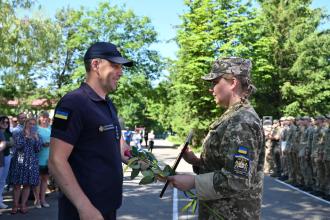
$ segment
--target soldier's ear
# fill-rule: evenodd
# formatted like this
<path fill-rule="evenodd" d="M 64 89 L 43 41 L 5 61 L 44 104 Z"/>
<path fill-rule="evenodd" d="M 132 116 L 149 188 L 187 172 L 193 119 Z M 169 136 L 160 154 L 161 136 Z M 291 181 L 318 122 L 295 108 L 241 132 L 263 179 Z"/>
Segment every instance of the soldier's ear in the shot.
<path fill-rule="evenodd" d="M 239 87 L 239 83 L 238 78 L 237 80 L 234 76 L 231 81 L 230 80 L 231 86 L 232 89 L 237 88 Z"/>

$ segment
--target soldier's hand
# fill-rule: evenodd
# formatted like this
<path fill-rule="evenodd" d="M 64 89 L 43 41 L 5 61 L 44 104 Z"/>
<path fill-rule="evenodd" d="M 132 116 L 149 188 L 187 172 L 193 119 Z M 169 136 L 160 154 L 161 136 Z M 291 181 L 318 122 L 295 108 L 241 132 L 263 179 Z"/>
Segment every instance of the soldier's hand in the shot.
<path fill-rule="evenodd" d="M 175 176 L 171 176 L 167 177 L 167 179 L 173 187 L 177 188 L 182 191 L 186 191 L 191 189 L 195 187 L 195 176 L 193 175 L 173 175 Z"/>
<path fill-rule="evenodd" d="M 197 157 L 194 153 L 189 147 L 186 148 L 188 149 L 184 152 L 183 157 L 186 162 L 190 164 L 195 166 L 199 166 L 200 162 L 200 158 Z"/>

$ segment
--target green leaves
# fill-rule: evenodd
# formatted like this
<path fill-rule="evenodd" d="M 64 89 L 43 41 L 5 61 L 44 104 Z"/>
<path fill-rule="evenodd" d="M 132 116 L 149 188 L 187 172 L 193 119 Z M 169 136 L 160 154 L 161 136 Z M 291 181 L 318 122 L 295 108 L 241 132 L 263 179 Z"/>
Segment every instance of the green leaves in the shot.
<path fill-rule="evenodd" d="M 142 175 L 144 176 L 139 183 L 141 185 L 149 184 L 154 182 L 155 180 L 155 176 L 152 170 L 151 169 L 149 170 L 142 171 Z"/>
<path fill-rule="evenodd" d="M 157 51 L 150 49 L 150 45 L 157 41 L 157 34 L 149 18 L 137 16 L 134 12 L 123 7 L 114 6 L 107 2 L 102 2 L 94 9 L 79 8 L 81 9 L 63 8 L 57 11 L 55 18 L 33 17 L 26 17 L 22 19 L 16 15 L 19 6 L 27 7 L 35 1 L 1 1 L 0 36 L 0 74 L 0 95 L 5 99 L 21 99 L 22 108 L 29 108 L 31 99 L 40 98 L 46 98 L 56 101 L 66 93 L 78 87 L 85 78 L 85 71 L 83 61 L 83 56 L 90 44 L 96 41 L 108 41 L 116 44 L 124 56 L 134 61 L 135 66 L 124 71 L 126 80 L 122 80 L 117 92 L 112 96 L 122 117 L 127 121 L 126 125 L 132 127 L 137 124 L 143 124 L 150 127 L 158 123 L 148 117 L 147 103 L 152 93 L 151 81 L 159 77 L 164 67 L 162 59 Z M 15 82 L 10 81 L 14 78 Z"/>
<path fill-rule="evenodd" d="M 175 171 L 168 165 L 167 164 L 163 170 L 163 175 L 166 176 L 170 176 L 175 175 Z"/>
<path fill-rule="evenodd" d="M 195 213 L 196 208 L 197 204 L 197 200 L 192 200 L 186 204 L 181 210 L 181 212 L 185 212 L 186 211 L 190 208 L 192 208 L 192 213 Z"/>
<path fill-rule="evenodd" d="M 130 151 L 130 152 L 133 157 L 128 160 L 128 164 L 125 168 L 125 172 L 129 166 L 132 170 L 131 175 L 132 180 L 136 178 L 140 172 L 142 173 L 143 177 L 139 183 L 140 185 L 149 184 L 154 182 L 158 180 L 157 179 L 156 177 L 164 179 L 168 176 L 176 174 L 173 170 L 169 165 L 165 165 L 164 169 L 162 170 L 159 165 L 157 160 L 153 154 L 144 150 L 139 151 L 134 145 Z M 147 167 L 145 168 L 140 164 L 142 163 L 147 165 Z"/>
<path fill-rule="evenodd" d="M 326 82 L 330 79 L 327 74 L 329 67 L 329 60 L 326 61 L 329 56 L 329 46 L 330 36 L 329 32 L 319 27 L 320 23 L 327 15 L 321 9 L 312 9 L 310 1 L 261 1 L 260 27 L 262 37 L 256 43 L 259 55 L 256 52 L 256 58 L 257 64 L 256 69 L 257 79 L 263 79 L 257 81 L 257 87 L 259 91 L 256 98 L 257 110 L 265 114 L 280 116 L 283 114 L 296 116 L 299 115 L 314 115 L 327 113 L 330 109 L 328 95 L 330 89 Z M 269 112 L 264 109 L 274 109 L 276 112 Z M 264 76 L 271 76 L 270 80 Z M 268 46 L 264 44 L 268 40 Z"/>
<path fill-rule="evenodd" d="M 137 177 L 140 171 L 140 169 L 138 168 L 136 169 L 132 169 L 131 176 L 131 180 L 132 180 L 136 177 Z"/>
<path fill-rule="evenodd" d="M 146 176 L 144 177 L 143 177 L 139 183 L 141 185 L 149 184 L 154 182 L 155 180 L 155 178 L 151 176 Z"/>

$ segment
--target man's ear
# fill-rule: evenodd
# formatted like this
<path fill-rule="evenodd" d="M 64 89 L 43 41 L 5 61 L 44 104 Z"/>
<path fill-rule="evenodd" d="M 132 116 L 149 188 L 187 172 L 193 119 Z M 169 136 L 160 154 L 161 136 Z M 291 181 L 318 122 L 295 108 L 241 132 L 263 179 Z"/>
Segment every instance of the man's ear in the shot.
<path fill-rule="evenodd" d="M 91 64 L 91 69 L 95 71 L 96 70 L 98 69 L 99 64 L 99 60 L 97 59 L 92 59 Z"/>

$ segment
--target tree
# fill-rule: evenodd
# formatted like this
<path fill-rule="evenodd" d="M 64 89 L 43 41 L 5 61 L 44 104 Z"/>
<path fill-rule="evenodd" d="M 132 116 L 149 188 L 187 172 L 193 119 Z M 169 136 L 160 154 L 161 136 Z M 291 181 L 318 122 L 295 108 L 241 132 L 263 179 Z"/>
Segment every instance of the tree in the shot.
<path fill-rule="evenodd" d="M 88 47 L 94 42 L 99 41 L 107 41 L 116 44 L 123 55 L 128 58 L 134 61 L 134 67 L 125 69 L 124 74 L 116 93 L 111 95 L 122 117 L 124 118 L 126 125 L 133 127 L 136 125 L 150 125 L 154 123 L 147 115 L 147 102 L 152 90 L 151 81 L 157 79 L 161 73 L 164 65 L 158 52 L 149 49 L 149 46 L 157 41 L 157 35 L 153 27 L 149 18 L 136 16 L 131 10 L 126 10 L 117 6 L 112 6 L 106 2 L 98 4 L 97 10 L 86 10 L 82 8 L 78 10 L 68 9 L 63 9 L 58 12 L 55 20 L 60 32 L 60 39 L 56 50 L 53 56 L 52 66 L 48 68 L 47 74 L 51 81 L 51 87 L 58 97 L 78 87 L 80 83 L 84 81 L 85 77 L 85 72 L 83 62 L 83 56 Z"/>
<path fill-rule="evenodd" d="M 328 114 L 330 110 L 330 64 L 329 60 L 330 54 L 330 31 L 325 31 L 320 33 L 314 33 L 309 36 L 299 43 L 297 50 L 298 57 L 292 68 L 290 70 L 290 75 L 295 76 L 295 80 L 291 82 L 285 82 L 281 90 L 284 98 L 289 103 L 284 109 L 284 113 L 288 115 L 311 115 L 313 116 L 323 114 Z"/>
<path fill-rule="evenodd" d="M 329 35 L 326 31 L 321 34 L 318 30 L 320 23 L 326 15 L 321 9 L 311 9 L 311 0 L 295 0 L 291 1 L 283 0 L 265 0 L 260 1 L 262 10 L 262 21 L 261 25 L 264 31 L 262 40 L 268 39 L 269 45 L 267 50 L 271 56 L 265 56 L 268 64 L 268 69 L 259 71 L 259 75 L 263 75 L 267 76 L 265 81 L 260 84 L 262 91 L 258 97 L 263 103 L 259 105 L 262 108 L 273 109 L 273 111 L 265 110 L 273 115 L 278 117 L 283 114 L 293 114 L 291 115 L 324 113 L 330 109 L 326 103 L 329 92 L 329 88 L 325 82 L 328 78 L 329 64 L 327 49 L 323 50 L 323 46 L 328 47 L 329 43 Z"/>
<path fill-rule="evenodd" d="M 125 70 L 125 74 L 117 92 L 112 96 L 124 118 L 131 127 L 137 124 L 156 124 L 147 115 L 147 102 L 152 93 L 151 82 L 159 77 L 164 66 L 162 60 L 157 51 L 149 49 L 150 45 L 157 42 L 157 34 L 153 27 L 149 18 L 136 16 L 132 11 L 116 6 L 111 6 L 107 1 L 99 4 L 97 8 L 92 10 L 63 8 L 56 13 L 55 19 L 51 20 L 46 18 L 28 17 L 21 19 L 16 16 L 15 8 L 9 3 L 5 5 L 6 13 L 3 17 L 1 37 L 4 49 L 0 52 L 1 58 L 0 63 L 2 82 L 1 91 L 6 99 L 20 98 L 26 105 L 33 98 L 45 98 L 58 100 L 63 94 L 76 88 L 84 81 L 85 73 L 83 62 L 83 56 L 88 47 L 95 41 L 107 41 L 116 44 L 123 55 L 134 61 L 135 67 Z M 27 4 L 28 1 L 13 1 L 13 4 Z M 36 84 L 41 80 L 44 85 Z M 6 33 L 13 33 L 6 37 Z M 131 104 L 135 100 L 135 105 Z"/>
<path fill-rule="evenodd" d="M 10 99 L 16 99 L 20 100 L 21 108 L 25 108 L 37 89 L 37 85 L 36 81 L 39 77 L 35 74 L 37 69 L 46 64 L 43 62 L 44 57 L 48 57 L 51 51 L 46 45 L 49 45 L 52 38 L 52 22 L 48 19 L 41 19 L 37 17 L 28 18 L 28 17 L 20 18 L 16 16 L 16 9 L 20 7 L 28 8 L 32 5 L 33 1 L 5 1 L 7 2 L 0 2 L 2 15 L 0 23 L 1 28 L 0 35 L 1 39 L 0 64 L 0 74 L 1 86 L 0 91 L 3 98 L 3 103 Z"/>
<path fill-rule="evenodd" d="M 182 22 L 179 28 L 177 36 L 177 42 L 179 46 L 178 59 L 174 64 L 170 72 L 170 79 L 172 83 L 170 94 L 170 119 L 173 130 L 183 137 L 187 134 L 189 129 L 194 128 L 196 144 L 199 144 L 207 128 L 214 119 L 219 115 L 220 111 L 215 105 L 212 95 L 209 94 L 208 89 L 209 85 L 201 80 L 201 76 L 209 72 L 212 63 L 217 57 L 236 56 L 240 56 L 248 58 L 252 55 L 251 50 L 255 41 L 253 32 L 256 28 L 254 23 L 256 14 L 250 7 L 249 3 L 243 4 L 242 1 L 236 0 L 227 1 L 221 0 L 198 0 L 190 1 L 186 0 L 185 4 L 188 8 L 186 13 L 181 16 Z"/>

